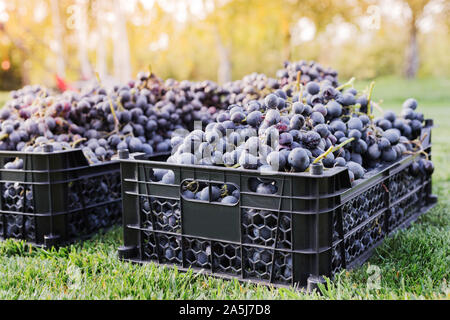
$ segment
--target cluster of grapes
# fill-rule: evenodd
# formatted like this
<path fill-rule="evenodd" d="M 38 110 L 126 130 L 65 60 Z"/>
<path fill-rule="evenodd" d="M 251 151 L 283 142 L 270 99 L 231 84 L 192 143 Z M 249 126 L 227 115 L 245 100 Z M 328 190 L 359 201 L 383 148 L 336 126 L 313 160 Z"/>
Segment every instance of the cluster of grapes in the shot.
<path fill-rule="evenodd" d="M 431 175 L 434 171 L 434 165 L 432 161 L 422 158 L 419 159 L 419 160 L 412 163 L 409 170 L 412 176 L 416 177 L 422 175 Z"/>
<path fill-rule="evenodd" d="M 209 185 L 203 182 L 191 181 L 193 182 L 185 182 L 182 186 L 182 194 L 184 198 L 211 202 L 215 202 L 232 205 L 237 203 L 240 196 L 240 192 L 238 188 L 231 184 L 213 184 Z"/>
<path fill-rule="evenodd" d="M 385 112 L 382 118 L 372 119 L 370 101 L 367 94 L 360 94 L 353 88 L 346 89 L 346 85 L 335 88 L 330 80 L 326 79 L 321 82 L 309 82 L 299 90 L 294 90 L 292 86 L 278 90 L 267 95 L 262 101 L 252 100 L 243 105 L 231 104 L 227 110 L 219 112 L 215 123 L 208 124 L 204 130 L 184 131 L 175 131 L 171 139 L 172 153 L 168 163 L 195 165 L 210 165 L 257 170 L 264 174 L 276 171 L 299 172 L 306 171 L 312 163 L 321 162 L 326 168 L 339 167 L 348 167 L 351 181 L 362 178 L 366 172 L 382 163 L 394 162 L 406 153 L 413 153 L 420 143 L 417 139 L 423 125 L 423 114 L 415 111 L 418 102 L 412 98 L 405 101 L 402 117 L 397 117 L 395 113 L 390 111 Z M 266 187 L 257 187 L 270 193 L 271 188 L 269 183 Z"/>
<path fill-rule="evenodd" d="M 314 81 L 315 82 L 320 82 L 324 80 L 330 81 L 335 87 L 338 86 L 338 72 L 330 68 L 325 68 L 316 62 L 314 61 L 308 61 L 303 60 L 296 62 L 284 62 L 284 68 L 277 71 L 277 77 L 280 81 L 280 85 L 282 86 L 296 81 L 300 71 L 300 81 L 304 84 Z"/>
<path fill-rule="evenodd" d="M 43 145 L 52 145 L 52 150 L 56 151 L 81 147 L 89 161 L 93 163 L 110 160 L 117 150 L 128 149 L 132 152 L 142 152 L 150 154 L 154 152 L 166 152 L 170 150 L 169 138 L 173 130 L 180 128 L 189 128 L 194 121 L 202 121 L 205 125 L 214 120 L 215 107 L 205 107 L 218 98 L 216 85 L 211 82 L 196 83 L 168 81 L 164 83 L 159 79 L 146 73 L 140 73 L 137 80 L 120 87 L 116 86 L 109 92 L 99 85 L 81 93 L 67 92 L 61 95 L 52 95 L 40 86 L 27 86 L 11 93 L 12 98 L 0 112 L 0 150 L 13 150 L 29 152 L 43 152 Z"/>
<path fill-rule="evenodd" d="M 132 152 L 142 152 L 150 154 L 154 152 L 170 152 L 170 138 L 175 130 L 182 128 L 193 130 L 194 121 L 200 121 L 204 127 L 215 120 L 219 110 L 224 109 L 231 104 L 243 105 L 252 100 L 260 100 L 266 95 L 281 87 L 286 82 L 286 78 L 273 79 L 261 74 L 253 73 L 239 80 L 221 86 L 211 81 L 194 82 L 185 80 L 180 82 L 170 79 L 164 81 L 149 72 L 140 72 L 135 79 L 122 86 L 116 86 L 109 90 L 102 87 L 100 83 L 92 87 L 84 88 L 81 93 L 68 91 L 60 95 L 55 95 L 41 86 L 27 86 L 10 94 L 12 98 L 0 112 L 0 150 L 13 150 L 31 152 L 42 152 L 45 144 L 51 144 L 54 151 L 81 147 L 91 163 L 110 160 L 119 149 L 128 149 Z M 303 78 L 318 81 L 322 80 L 322 67 L 312 61 L 307 68 L 302 68 Z M 286 64 L 285 70 L 288 75 L 292 68 L 291 64 Z"/>
<path fill-rule="evenodd" d="M 303 84 L 310 82 L 320 82 L 327 79 L 334 87 L 338 86 L 338 72 L 332 69 L 323 67 L 315 61 L 302 61 L 295 62 L 284 62 L 284 68 L 277 71 L 276 78 L 271 78 L 256 72 L 245 76 L 240 80 L 233 81 L 225 84 L 222 88 L 222 94 L 221 99 L 223 108 L 233 104 L 244 105 L 253 100 L 261 101 L 266 95 L 280 88 L 288 88 L 294 83 L 298 81 Z"/>
<path fill-rule="evenodd" d="M 250 178 L 249 181 L 249 187 L 250 191 L 255 192 L 261 194 L 276 194 L 278 191 L 278 187 L 275 181 L 258 177 L 259 178 Z"/>
<path fill-rule="evenodd" d="M 243 77 L 243 79 L 230 82 L 223 85 L 222 90 L 223 88 L 222 104 L 225 108 L 232 104 L 237 104 L 242 105 L 247 103 L 252 100 L 258 100 L 262 98 L 267 94 L 275 90 L 280 88 L 280 81 L 276 79 L 270 78 L 263 74 L 257 73 L 253 73 Z"/>

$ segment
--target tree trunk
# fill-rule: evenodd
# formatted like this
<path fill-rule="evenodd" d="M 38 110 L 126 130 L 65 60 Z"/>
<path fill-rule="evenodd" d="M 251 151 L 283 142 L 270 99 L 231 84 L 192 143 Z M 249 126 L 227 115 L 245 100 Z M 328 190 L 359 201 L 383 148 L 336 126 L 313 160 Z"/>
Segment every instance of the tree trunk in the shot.
<path fill-rule="evenodd" d="M 97 0 L 97 9 L 96 7 L 97 14 L 96 18 L 97 22 L 97 28 L 98 40 L 96 56 L 96 68 L 99 75 L 101 79 L 104 79 L 107 75 L 106 50 L 107 36 L 107 29 L 106 22 L 104 17 L 104 13 L 106 9 L 106 4 L 104 0 Z"/>
<path fill-rule="evenodd" d="M 284 32 L 283 41 L 283 53 L 282 51 L 283 57 L 283 61 L 290 61 L 291 59 L 291 37 L 292 37 L 290 28 L 288 23 L 286 21 L 283 26 L 283 34 Z"/>
<path fill-rule="evenodd" d="M 232 77 L 231 76 L 231 65 L 229 48 L 225 47 L 219 32 L 216 25 L 214 26 L 214 30 L 216 43 L 216 47 L 218 52 L 219 61 L 218 72 L 218 82 L 222 84 L 231 81 Z"/>
<path fill-rule="evenodd" d="M 91 66 L 89 62 L 88 51 L 88 23 L 87 19 L 88 13 L 87 6 L 88 4 L 86 0 L 77 0 L 79 13 L 78 11 L 77 16 L 76 26 L 78 38 L 78 57 L 80 64 L 81 74 L 81 78 L 84 80 L 90 79 L 92 77 L 92 73 Z"/>
<path fill-rule="evenodd" d="M 410 79 L 415 78 L 419 67 L 419 50 L 418 46 L 417 35 L 416 18 L 413 16 L 411 21 L 409 41 L 408 46 L 406 50 L 406 62 L 405 73 L 406 77 Z"/>
<path fill-rule="evenodd" d="M 22 61 L 26 61 L 23 63 L 22 62 L 21 75 L 21 81 L 23 86 L 28 85 L 31 83 L 31 79 L 30 74 L 31 74 L 30 61 L 26 62 L 29 57 L 26 52 L 22 51 L 21 55 L 22 57 Z"/>
<path fill-rule="evenodd" d="M 0 23 L 0 32 L 3 32 L 6 36 L 14 45 L 14 46 L 20 50 L 21 58 L 20 60 L 23 61 L 21 69 L 21 81 L 23 86 L 30 84 L 30 63 L 28 59 L 31 53 L 27 46 L 25 46 L 23 42 L 17 37 L 12 36 L 8 31 L 4 23 Z"/>
<path fill-rule="evenodd" d="M 56 56 L 56 72 L 59 77 L 65 78 L 65 60 L 63 50 L 63 42 L 62 38 L 63 32 L 63 27 L 61 23 L 60 13 L 58 0 L 51 0 L 51 5 L 54 35 L 55 39 L 55 45 L 54 52 Z"/>
<path fill-rule="evenodd" d="M 287 43 L 287 39 L 286 42 L 283 49 L 283 61 L 291 61 L 291 54 L 290 39 L 290 35 L 289 38 L 289 44 L 286 44 Z"/>
<path fill-rule="evenodd" d="M 121 6 L 122 0 L 116 0 L 114 4 L 115 19 L 114 24 L 114 31 L 113 35 L 114 51 L 113 59 L 114 63 L 114 75 L 118 81 L 125 82 L 131 79 L 131 75 L 130 52 L 126 24 L 126 19 L 124 15 L 124 10 L 121 10 Z"/>

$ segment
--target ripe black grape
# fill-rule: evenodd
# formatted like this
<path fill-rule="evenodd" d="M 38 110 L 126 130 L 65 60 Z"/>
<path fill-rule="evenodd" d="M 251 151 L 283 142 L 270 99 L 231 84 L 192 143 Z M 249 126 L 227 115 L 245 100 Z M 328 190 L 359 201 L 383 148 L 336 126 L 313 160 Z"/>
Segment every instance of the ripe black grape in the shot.
<path fill-rule="evenodd" d="M 291 167 L 295 169 L 297 171 L 305 171 L 309 166 L 310 162 L 309 157 L 305 150 L 301 148 L 295 148 L 290 152 L 288 157 L 288 161 Z"/>
<path fill-rule="evenodd" d="M 416 109 L 418 105 L 417 101 L 413 98 L 410 98 L 408 99 L 404 102 L 402 107 L 405 109 L 410 109 L 414 110 Z"/>
<path fill-rule="evenodd" d="M 221 203 L 226 204 L 231 204 L 229 205 L 235 204 L 239 201 L 236 197 L 232 196 L 228 196 L 224 197 L 221 201 Z"/>
<path fill-rule="evenodd" d="M 304 144 L 308 149 L 312 149 L 316 148 L 319 144 L 321 140 L 321 137 L 317 132 L 313 131 L 308 131 L 304 136 L 303 134 L 303 139 L 302 141 Z"/>
<path fill-rule="evenodd" d="M 308 82 L 306 86 L 306 90 L 309 94 L 314 95 L 318 93 L 319 93 L 320 89 L 320 85 L 316 82 Z"/>
<path fill-rule="evenodd" d="M 339 117 L 342 113 L 342 106 L 337 102 L 333 100 L 331 100 L 326 106 L 327 110 L 327 113 L 330 117 L 335 118 Z"/>

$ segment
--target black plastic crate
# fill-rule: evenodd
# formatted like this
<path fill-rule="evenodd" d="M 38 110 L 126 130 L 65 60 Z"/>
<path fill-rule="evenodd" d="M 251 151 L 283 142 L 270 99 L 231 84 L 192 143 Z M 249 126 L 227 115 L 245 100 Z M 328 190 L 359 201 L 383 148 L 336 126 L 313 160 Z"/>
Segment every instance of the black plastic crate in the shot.
<path fill-rule="evenodd" d="M 368 259 L 372 251 L 390 233 L 409 224 L 434 205 L 438 199 L 431 194 L 431 176 L 422 174 L 414 177 L 409 173 L 411 163 L 422 155 L 409 155 L 394 163 L 372 171 L 352 186 L 346 168 L 334 168 L 317 175 L 310 173 L 279 173 L 272 175 L 262 175 L 256 171 L 217 167 L 170 164 L 165 162 L 166 157 L 127 156 L 123 154 L 121 165 L 123 204 L 124 245 L 119 250 L 119 258 L 135 262 L 153 261 L 163 264 L 176 264 L 181 271 L 190 268 L 225 278 L 235 277 L 240 280 L 279 285 L 314 285 L 323 275 L 331 277 L 340 270 L 356 266 Z M 230 205 L 184 198 L 181 193 L 185 183 L 200 183 L 204 186 L 220 184 L 230 184 L 240 189 L 239 203 Z M 276 194 L 258 194 L 252 188 L 252 179 L 264 179 L 277 187 Z M 151 181 L 155 169 L 172 170 L 175 176 L 174 185 Z M 423 145 L 426 152 L 431 155 L 431 126 L 422 129 Z"/>
<path fill-rule="evenodd" d="M 0 239 L 14 238 L 26 240 L 33 244 L 46 247 L 66 245 L 75 241 L 88 238 L 102 229 L 107 229 L 121 222 L 121 191 L 120 166 L 118 161 L 111 161 L 104 163 L 90 165 L 81 150 L 72 150 L 68 151 L 33 153 L 4 151 L 0 152 Z M 23 169 L 5 169 L 5 164 L 18 158 L 23 162 Z"/>

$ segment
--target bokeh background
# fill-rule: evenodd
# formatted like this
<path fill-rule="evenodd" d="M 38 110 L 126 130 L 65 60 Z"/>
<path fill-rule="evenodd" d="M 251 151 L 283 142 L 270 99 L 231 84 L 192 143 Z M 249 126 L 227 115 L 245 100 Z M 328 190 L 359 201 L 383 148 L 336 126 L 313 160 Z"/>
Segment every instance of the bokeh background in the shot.
<path fill-rule="evenodd" d="M 123 82 L 132 78 L 138 71 L 150 69 L 162 78 L 188 79 L 196 80 L 211 79 L 221 83 L 240 78 L 252 72 L 261 72 L 273 77 L 285 60 L 316 60 L 339 71 L 341 80 L 354 76 L 359 80 L 390 76 L 399 78 L 448 79 L 450 75 L 450 0 L 208 0 L 0 0 L 0 90 L 10 90 L 32 82 L 54 87 L 92 79 L 97 71 L 102 78 Z"/>

